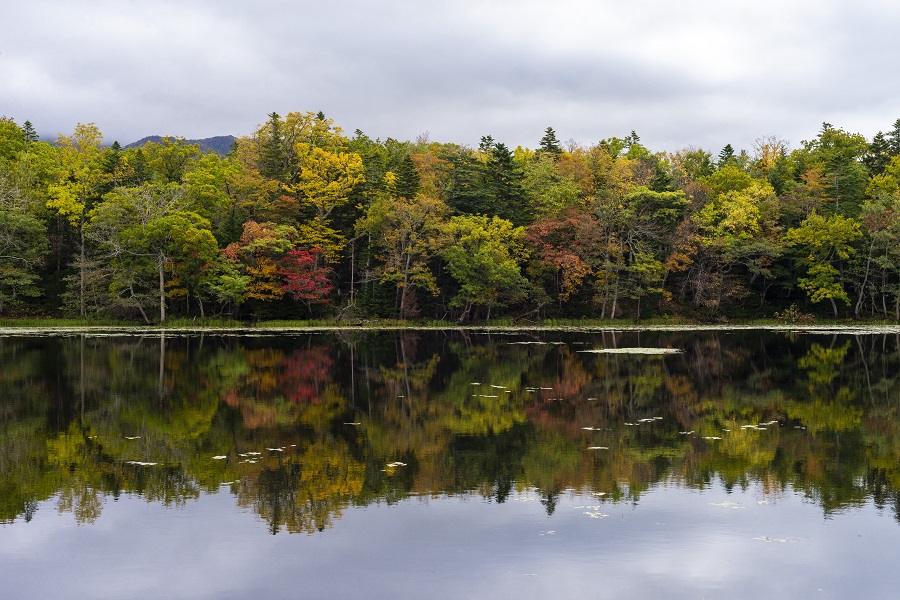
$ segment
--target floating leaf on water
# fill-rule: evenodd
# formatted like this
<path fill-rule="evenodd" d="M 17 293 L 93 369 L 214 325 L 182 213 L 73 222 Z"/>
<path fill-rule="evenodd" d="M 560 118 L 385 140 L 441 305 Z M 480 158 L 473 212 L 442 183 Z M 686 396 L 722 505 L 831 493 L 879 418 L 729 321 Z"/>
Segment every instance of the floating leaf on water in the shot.
<path fill-rule="evenodd" d="M 213 460 L 222 460 L 227 458 L 227 456 L 225 455 L 217 455 L 212 457 Z"/>
<path fill-rule="evenodd" d="M 125 436 L 125 439 L 130 440 L 142 439 L 141 438 L 141 436 Z"/>
<path fill-rule="evenodd" d="M 282 448 L 267 448 L 268 451 L 277 452 L 283 452 L 284 449 Z"/>
<path fill-rule="evenodd" d="M 598 518 L 596 519 L 605 518 L 609 516 L 610 515 L 600 512 L 586 512 L 582 513 L 592 518 Z"/>
<path fill-rule="evenodd" d="M 247 452 L 246 455 L 251 456 L 260 456 L 261 454 L 261 452 Z"/>
<path fill-rule="evenodd" d="M 780 537 L 776 538 L 765 536 L 761 536 L 753 538 L 755 540 L 761 541 L 769 543 L 780 543 L 795 542 L 798 540 L 793 539 Z"/>
<path fill-rule="evenodd" d="M 630 347 L 632 348 L 608 348 L 579 350 L 575 352 L 584 353 L 609 354 L 630 354 L 653 355 L 660 355 L 679 354 L 683 352 L 681 349 L 665 348 Z"/>
<path fill-rule="evenodd" d="M 704 436 L 704 439 L 709 440 L 720 440 L 723 438 L 716 436 Z"/>
<path fill-rule="evenodd" d="M 586 448 L 589 450 L 608 450 L 609 448 L 610 447 L 598 446 L 593 446 Z"/>
<path fill-rule="evenodd" d="M 358 426 L 362 424 L 359 422 L 345 422 L 344 425 L 353 426 Z"/>
<path fill-rule="evenodd" d="M 496 385 L 491 384 L 490 387 L 497 389 L 506 389 L 506 386 Z"/>
<path fill-rule="evenodd" d="M 690 431 L 680 431 L 679 434 L 682 435 L 689 435 L 695 433 L 694 429 Z"/>
<path fill-rule="evenodd" d="M 725 508 L 742 509 L 746 507 L 738 503 L 728 501 L 724 501 L 719 503 L 708 503 L 712 506 L 715 506 Z"/>
<path fill-rule="evenodd" d="M 477 386 L 479 386 L 482 384 L 478 382 L 474 382 L 469 385 Z"/>
<path fill-rule="evenodd" d="M 159 463 L 153 462 L 131 461 L 127 461 L 126 464 L 128 464 L 140 466 L 154 466 L 158 464 Z"/>
<path fill-rule="evenodd" d="M 407 466 L 406 463 L 405 463 L 397 461 L 396 462 L 388 463 L 386 466 L 390 468 L 393 468 L 401 466 Z"/>

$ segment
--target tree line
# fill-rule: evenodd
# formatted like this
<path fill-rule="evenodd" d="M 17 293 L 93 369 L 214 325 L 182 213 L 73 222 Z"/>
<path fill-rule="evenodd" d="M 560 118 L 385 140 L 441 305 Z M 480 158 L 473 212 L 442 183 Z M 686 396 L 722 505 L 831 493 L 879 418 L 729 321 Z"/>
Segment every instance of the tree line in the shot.
<path fill-rule="evenodd" d="M 900 118 L 889 132 L 868 138 L 824 123 L 817 136 L 794 149 L 778 137 L 759 138 L 749 152 L 726 146 L 716 155 L 699 148 L 651 152 L 634 132 L 586 146 L 561 142 L 549 126 L 535 149 L 514 148 L 485 135 L 477 148 L 420 138 L 415 141 L 373 140 L 357 129 L 350 137 L 323 113 L 272 114 L 252 135 L 238 138 L 228 156 L 205 152 L 181 139 L 167 138 L 135 148 L 107 145 L 94 124 L 81 124 L 52 143 L 39 140 L 31 123 L 0 117 L 0 316 L 70 316 L 162 322 L 174 315 L 184 318 L 219 316 L 242 319 L 385 318 L 470 321 L 502 316 L 515 319 L 684 317 L 705 319 L 813 315 L 900 320 L 900 225 L 894 215 L 900 205 Z"/>

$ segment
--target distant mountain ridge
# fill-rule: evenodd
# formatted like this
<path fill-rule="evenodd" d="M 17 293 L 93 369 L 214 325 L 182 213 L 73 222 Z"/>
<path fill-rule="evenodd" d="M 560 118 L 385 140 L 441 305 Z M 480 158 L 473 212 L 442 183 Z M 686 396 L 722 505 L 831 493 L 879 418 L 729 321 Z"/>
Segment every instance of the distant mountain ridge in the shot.
<path fill-rule="evenodd" d="M 211 151 L 222 156 L 229 153 L 237 137 L 230 135 L 222 135 L 202 139 L 184 140 L 187 144 L 197 144 L 202 152 L 206 152 Z M 140 147 L 149 142 L 160 143 L 165 136 L 174 139 L 175 136 L 168 136 L 150 135 L 124 146 L 124 148 L 135 148 Z"/>

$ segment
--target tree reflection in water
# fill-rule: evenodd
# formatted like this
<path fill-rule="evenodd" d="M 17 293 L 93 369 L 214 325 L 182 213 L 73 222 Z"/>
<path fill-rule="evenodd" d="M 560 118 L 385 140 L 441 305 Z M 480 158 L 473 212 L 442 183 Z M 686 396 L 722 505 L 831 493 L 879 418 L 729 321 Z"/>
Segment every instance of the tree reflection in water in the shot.
<path fill-rule="evenodd" d="M 101 519 L 104 501 L 125 493 L 168 506 L 180 506 L 204 493 L 233 492 L 238 505 L 260 515 L 273 531 L 314 533 L 331 526 L 348 507 L 428 495 L 475 494 L 501 504 L 518 492 L 536 490 L 549 515 L 564 491 L 603 493 L 603 502 L 639 501 L 643 492 L 662 482 L 703 489 L 718 479 L 728 488 L 758 484 L 770 496 L 798 491 L 830 513 L 871 501 L 898 514 L 900 477 L 900 340 L 893 334 L 849 335 L 754 331 L 658 332 L 363 332 L 252 337 L 187 334 L 96 336 L 0 337 L 0 521 L 31 520 L 39 502 L 54 498 L 59 511 L 71 512 L 80 524 Z M 681 348 L 683 353 L 663 356 L 583 353 L 580 349 L 637 347 Z"/>

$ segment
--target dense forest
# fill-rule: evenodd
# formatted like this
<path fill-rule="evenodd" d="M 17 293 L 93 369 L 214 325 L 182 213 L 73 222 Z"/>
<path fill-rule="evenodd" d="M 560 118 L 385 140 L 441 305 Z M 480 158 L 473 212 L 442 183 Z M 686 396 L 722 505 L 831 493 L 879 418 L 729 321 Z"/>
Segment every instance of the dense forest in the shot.
<path fill-rule="evenodd" d="M 271 114 L 253 135 L 239 138 L 225 157 L 172 137 L 133 148 L 105 145 L 96 125 L 81 124 L 52 143 L 40 141 L 32 124 L 0 118 L 0 316 L 64 316 L 161 322 L 168 318 L 225 317 L 240 319 L 393 318 L 471 322 L 500 317 L 524 321 L 552 318 L 635 319 L 672 316 L 691 319 L 824 316 L 900 320 L 900 222 L 893 216 L 900 205 L 900 123 L 870 139 L 825 123 L 816 137 L 792 149 L 778 137 L 760 138 L 749 152 L 727 146 L 716 155 L 699 148 L 651 152 L 634 132 L 586 147 L 560 141 L 549 126 L 534 149 L 509 147 L 486 135 L 477 148 L 431 141 L 424 135 L 415 141 L 373 140 L 358 130 L 350 137 L 322 113 Z"/>

